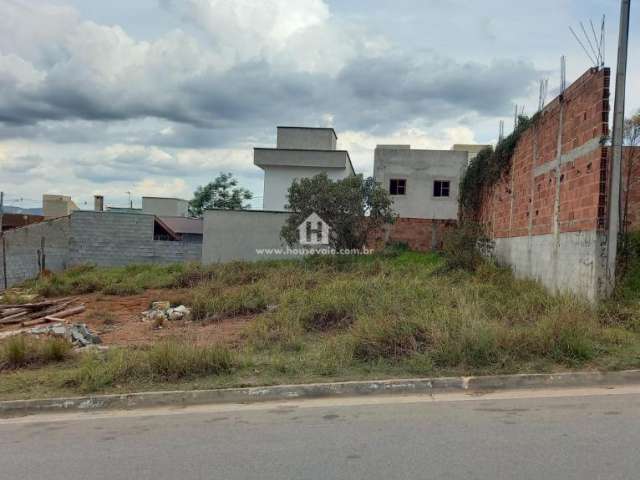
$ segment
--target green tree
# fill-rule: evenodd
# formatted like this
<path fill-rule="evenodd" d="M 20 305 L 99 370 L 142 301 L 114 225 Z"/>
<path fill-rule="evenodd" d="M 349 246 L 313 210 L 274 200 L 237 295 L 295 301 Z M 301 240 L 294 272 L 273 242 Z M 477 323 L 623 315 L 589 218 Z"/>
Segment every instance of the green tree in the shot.
<path fill-rule="evenodd" d="M 247 209 L 251 206 L 244 202 L 253 199 L 253 193 L 247 189 L 238 186 L 238 182 L 231 173 L 221 173 L 211 182 L 204 186 L 199 186 L 194 193 L 194 197 L 189 203 L 189 210 L 191 215 L 197 216 L 201 216 L 204 210 L 212 208 L 229 209 Z"/>
<path fill-rule="evenodd" d="M 314 212 L 322 218 L 330 227 L 329 241 L 331 246 L 337 249 L 360 249 L 365 245 L 370 232 L 396 220 L 391 208 L 392 202 L 387 192 L 371 177 L 364 179 L 362 175 L 353 176 L 337 181 L 330 180 L 326 174 L 319 174 L 312 178 L 305 178 L 294 181 L 288 191 L 288 202 L 287 209 L 292 212 L 281 231 L 281 236 L 291 247 L 298 242 L 298 227 Z"/>

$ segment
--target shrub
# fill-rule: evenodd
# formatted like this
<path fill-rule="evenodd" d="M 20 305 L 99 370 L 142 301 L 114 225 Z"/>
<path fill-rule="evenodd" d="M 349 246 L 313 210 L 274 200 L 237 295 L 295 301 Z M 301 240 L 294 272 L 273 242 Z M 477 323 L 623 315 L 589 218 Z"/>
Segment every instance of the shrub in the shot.
<path fill-rule="evenodd" d="M 41 362 L 44 363 L 59 362 L 65 360 L 68 356 L 72 348 L 71 343 L 65 339 L 56 337 L 45 340 L 40 346 L 40 354 Z"/>
<path fill-rule="evenodd" d="M 3 353 L 4 361 L 8 366 L 13 368 L 25 365 L 27 358 L 27 350 L 28 346 L 24 336 L 18 335 L 9 338 L 4 346 L 4 351 Z"/>
<path fill-rule="evenodd" d="M 459 269 L 465 270 L 473 272 L 483 263 L 485 257 L 491 254 L 493 250 L 493 241 L 486 236 L 481 225 L 471 222 L 463 222 L 453 229 L 447 232 L 444 239 L 443 251 L 445 259 L 445 270 L 449 271 Z"/>
<path fill-rule="evenodd" d="M 385 189 L 372 178 L 364 179 L 362 175 L 352 176 L 336 181 L 330 179 L 323 173 L 313 177 L 294 180 L 288 191 L 288 203 L 287 208 L 291 213 L 281 230 L 281 236 L 290 247 L 299 244 L 298 228 L 311 214 L 316 213 L 330 226 L 328 242 L 334 249 L 360 249 L 365 245 L 370 232 L 378 229 L 385 224 L 395 222 L 395 217 L 392 210 L 392 201 Z"/>

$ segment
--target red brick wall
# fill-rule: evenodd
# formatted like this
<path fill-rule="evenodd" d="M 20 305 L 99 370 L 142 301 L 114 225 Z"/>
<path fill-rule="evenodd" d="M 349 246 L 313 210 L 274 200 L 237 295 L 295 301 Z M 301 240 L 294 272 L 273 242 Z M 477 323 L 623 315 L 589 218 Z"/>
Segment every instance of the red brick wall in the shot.
<path fill-rule="evenodd" d="M 640 147 L 624 148 L 623 167 L 623 205 L 627 198 L 629 200 L 627 217 L 628 227 L 630 231 L 640 231 Z"/>
<path fill-rule="evenodd" d="M 447 230 L 455 226 L 457 222 L 452 220 L 439 220 L 408 218 L 398 218 L 394 224 L 372 233 L 369 238 L 368 247 L 377 250 L 383 249 L 387 244 L 400 243 L 406 244 L 411 250 L 418 251 L 429 251 L 438 250 L 442 248 L 444 237 Z"/>
<path fill-rule="evenodd" d="M 550 234 L 557 228 L 560 233 L 601 229 L 605 227 L 607 165 L 606 148 L 596 143 L 608 134 L 609 86 L 610 76 L 609 69 L 591 69 L 568 88 L 562 97 L 556 98 L 543 110 L 534 124 L 523 133 L 516 147 L 511 167 L 497 184 L 485 192 L 480 213 L 480 221 L 487 226 L 488 233 L 497 238 Z M 562 133 L 560 141 L 561 154 L 572 157 L 564 159 L 559 172 L 556 163 L 558 155 L 558 133 L 560 129 Z"/>

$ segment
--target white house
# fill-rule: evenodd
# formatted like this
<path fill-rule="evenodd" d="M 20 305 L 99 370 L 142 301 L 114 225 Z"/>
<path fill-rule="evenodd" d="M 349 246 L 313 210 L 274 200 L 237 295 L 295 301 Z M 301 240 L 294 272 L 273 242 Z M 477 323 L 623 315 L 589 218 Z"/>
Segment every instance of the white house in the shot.
<path fill-rule="evenodd" d="M 331 180 L 339 180 L 355 174 L 348 152 L 344 150 L 337 150 L 337 136 L 333 128 L 289 127 L 278 126 L 277 131 L 277 148 L 254 148 L 254 164 L 264 170 L 263 210 L 284 211 L 287 203 L 287 193 L 294 179 L 309 178 L 321 173 L 326 173 Z"/>
<path fill-rule="evenodd" d="M 377 145 L 374 155 L 374 177 L 390 194 L 393 201 L 393 209 L 402 218 L 411 218 L 445 220 L 458 218 L 458 200 L 459 184 L 468 162 L 468 152 L 449 150 L 425 150 L 411 149 L 410 145 Z"/>

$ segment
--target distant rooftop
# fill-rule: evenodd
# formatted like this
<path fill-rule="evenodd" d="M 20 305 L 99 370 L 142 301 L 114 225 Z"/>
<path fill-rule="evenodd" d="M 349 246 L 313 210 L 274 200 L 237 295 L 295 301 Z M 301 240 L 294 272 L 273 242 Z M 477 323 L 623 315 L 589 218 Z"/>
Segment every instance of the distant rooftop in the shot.
<path fill-rule="evenodd" d="M 336 133 L 334 129 L 331 127 L 314 127 L 294 126 L 278 126 L 277 129 L 284 129 L 305 130 L 319 130 L 330 131 L 336 139 L 338 138 Z"/>

